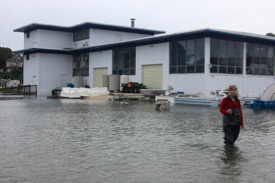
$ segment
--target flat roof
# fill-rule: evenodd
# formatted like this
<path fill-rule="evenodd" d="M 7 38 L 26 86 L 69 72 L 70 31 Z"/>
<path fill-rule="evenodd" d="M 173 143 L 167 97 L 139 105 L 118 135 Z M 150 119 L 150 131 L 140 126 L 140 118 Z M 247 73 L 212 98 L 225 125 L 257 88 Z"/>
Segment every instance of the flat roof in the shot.
<path fill-rule="evenodd" d="M 23 50 L 15 51 L 18 52 L 23 52 L 24 54 L 39 53 L 49 53 L 70 54 L 74 54 L 92 52 L 108 50 L 117 48 L 121 48 L 139 46 L 154 44 L 169 42 L 177 41 L 181 40 L 196 39 L 208 37 L 212 38 L 230 40 L 235 41 L 252 43 L 257 44 L 262 44 L 266 45 L 275 46 L 275 37 L 261 35 L 250 33 L 231 31 L 222 30 L 216 29 L 212 29 L 206 28 L 208 29 L 203 29 L 178 33 L 166 34 L 157 35 L 149 37 L 136 39 L 128 41 L 118 42 L 114 43 L 95 46 L 76 49 L 66 50 L 54 50 L 50 49 L 34 48 Z"/>
<path fill-rule="evenodd" d="M 134 27 L 121 26 L 105 24 L 89 22 L 85 22 L 80 24 L 68 27 L 64 26 L 49 25 L 45 24 L 34 23 L 15 29 L 14 28 L 14 32 L 22 32 L 24 33 L 39 29 L 56 31 L 67 32 L 74 32 L 80 30 L 93 28 L 95 29 L 99 29 L 108 30 L 125 32 L 136 33 L 142 34 L 153 35 L 165 33 L 165 31 L 155 30 L 138 28 Z"/>

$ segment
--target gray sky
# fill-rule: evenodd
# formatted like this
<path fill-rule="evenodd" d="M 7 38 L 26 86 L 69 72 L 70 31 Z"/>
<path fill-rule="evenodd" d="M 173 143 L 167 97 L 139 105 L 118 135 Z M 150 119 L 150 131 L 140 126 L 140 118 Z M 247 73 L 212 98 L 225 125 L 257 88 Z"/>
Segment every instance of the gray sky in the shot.
<path fill-rule="evenodd" d="M 269 32 L 275 33 L 275 26 L 274 22 L 275 16 L 275 0 L 261 0 L 259 1 L 251 0 L 166 0 L 0 0 L 0 47 L 9 47 L 13 50 L 23 49 L 23 34 L 12 32 L 15 29 L 31 23 L 38 23 L 65 26 L 71 26 L 85 22 L 93 22 L 125 26 L 130 26 L 130 18 L 136 18 L 136 27 L 141 28 L 160 30 L 166 31 L 167 33 L 180 32 L 204 28 L 212 28 L 255 33 L 264 35 Z"/>

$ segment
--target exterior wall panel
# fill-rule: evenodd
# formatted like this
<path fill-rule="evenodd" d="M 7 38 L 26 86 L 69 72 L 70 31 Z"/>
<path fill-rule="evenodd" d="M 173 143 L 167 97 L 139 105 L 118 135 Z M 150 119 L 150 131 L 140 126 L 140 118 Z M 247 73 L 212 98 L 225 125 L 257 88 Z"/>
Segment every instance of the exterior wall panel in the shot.
<path fill-rule="evenodd" d="M 38 47 L 41 48 L 57 49 L 62 50 L 65 48 L 72 48 L 72 39 L 73 41 L 72 35 L 73 37 L 72 33 L 62 32 L 54 31 L 42 30 L 38 30 L 39 32 L 39 40 Z"/>
<path fill-rule="evenodd" d="M 62 87 L 61 85 L 67 82 L 71 82 L 72 80 L 72 56 L 68 55 L 48 54 L 40 54 L 39 73 L 39 77 L 38 84 L 39 86 L 38 95 L 51 95 L 52 88 L 53 89 L 58 87 Z"/>
<path fill-rule="evenodd" d="M 90 38 L 89 42 L 90 46 L 95 46 L 99 45 L 108 44 L 116 42 L 125 41 L 139 38 L 148 37 L 148 35 L 139 34 L 123 32 L 113 31 L 104 30 L 96 29 L 91 29 L 90 32 Z"/>
<path fill-rule="evenodd" d="M 162 64 L 163 68 L 163 84 L 162 89 L 167 89 L 169 82 L 168 78 L 169 72 L 169 43 L 161 43 L 163 44 L 148 45 L 144 46 L 140 46 L 136 48 L 136 76 L 130 77 L 131 81 L 137 82 L 141 83 L 143 81 L 142 74 L 142 66 L 147 65 L 158 64 Z"/>
<path fill-rule="evenodd" d="M 93 74 L 94 69 L 99 68 L 103 68 L 107 67 L 108 69 L 108 74 L 112 74 L 112 50 L 107 50 L 109 51 L 106 51 L 90 53 L 89 58 L 90 63 L 89 64 L 89 80 L 88 82 L 91 87 L 94 87 L 94 72 Z"/>

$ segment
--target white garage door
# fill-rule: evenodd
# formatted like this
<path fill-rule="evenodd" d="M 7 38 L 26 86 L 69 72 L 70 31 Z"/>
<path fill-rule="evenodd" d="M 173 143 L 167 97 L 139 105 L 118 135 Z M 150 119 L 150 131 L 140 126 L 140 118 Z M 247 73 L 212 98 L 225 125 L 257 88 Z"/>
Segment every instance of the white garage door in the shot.
<path fill-rule="evenodd" d="M 102 87 L 103 85 L 103 75 L 108 75 L 108 69 L 107 67 L 105 68 L 94 68 L 93 87 Z"/>
<path fill-rule="evenodd" d="M 154 65 L 144 65 L 143 68 L 143 84 L 146 85 L 148 89 L 162 89 L 163 81 L 163 68 L 162 64 L 158 64 Z"/>

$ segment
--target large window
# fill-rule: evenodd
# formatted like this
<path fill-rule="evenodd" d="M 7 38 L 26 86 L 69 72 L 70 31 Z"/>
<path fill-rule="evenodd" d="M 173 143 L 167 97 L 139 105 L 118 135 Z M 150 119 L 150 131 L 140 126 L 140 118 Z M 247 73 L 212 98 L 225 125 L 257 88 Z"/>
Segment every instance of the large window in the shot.
<path fill-rule="evenodd" d="M 77 31 L 73 33 L 73 41 L 77 41 L 87 39 L 89 39 L 89 29 L 85 29 L 83 30 Z"/>
<path fill-rule="evenodd" d="M 195 40 L 190 40 L 171 42 L 170 45 L 170 74 L 185 73 L 203 73 L 204 71 L 204 39 L 193 39 Z"/>
<path fill-rule="evenodd" d="M 235 74 L 242 74 L 243 64 L 243 43 L 239 42 L 223 40 L 215 39 L 211 39 L 210 62 L 210 72 L 213 73 Z"/>
<path fill-rule="evenodd" d="M 73 76 L 89 76 L 89 54 L 78 54 L 73 56 Z"/>
<path fill-rule="evenodd" d="M 246 72 L 248 75 L 264 75 L 273 76 L 274 74 L 274 47 L 264 45 L 252 44 L 248 43 L 247 45 L 247 49 Z"/>
<path fill-rule="evenodd" d="M 112 72 L 113 74 L 126 75 L 135 75 L 136 63 L 136 51 L 134 47 L 130 48 L 116 49 L 113 50 L 113 68 Z"/>

